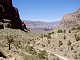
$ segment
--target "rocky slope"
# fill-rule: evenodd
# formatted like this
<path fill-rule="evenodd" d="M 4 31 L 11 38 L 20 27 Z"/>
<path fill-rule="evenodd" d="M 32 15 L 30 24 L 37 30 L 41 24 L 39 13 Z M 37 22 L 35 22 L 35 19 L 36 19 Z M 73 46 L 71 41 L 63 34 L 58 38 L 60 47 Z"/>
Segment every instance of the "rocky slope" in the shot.
<path fill-rule="evenodd" d="M 80 7 L 76 12 L 69 14 L 64 15 L 60 24 L 59 28 L 64 29 L 69 28 L 67 29 L 75 27 L 80 26 Z"/>
<path fill-rule="evenodd" d="M 1 29 L 5 27 L 10 28 L 17 29 L 21 29 L 22 30 L 26 29 L 25 25 L 21 20 L 19 16 L 19 13 L 17 8 L 13 7 L 12 2 L 12 0 L 0 0 L 0 27 Z"/>
<path fill-rule="evenodd" d="M 56 32 L 53 33 L 53 32 L 48 33 L 47 35 L 43 35 L 42 39 L 41 39 L 35 43 L 35 49 L 38 50 L 46 50 L 48 53 L 48 60 L 58 60 L 52 57 L 55 55 L 57 55 L 62 57 L 65 58 L 61 60 L 80 60 L 80 50 L 79 52 L 80 48 L 80 43 L 79 45 L 80 41 L 80 30 L 76 30 L 74 31 L 70 31 L 72 32 L 67 31 L 64 33 L 63 31 L 62 33 Z M 50 54 L 50 55 L 49 56 L 49 54 Z M 60 60 L 60 59 L 59 58 L 59 60 Z"/>
<path fill-rule="evenodd" d="M 57 59 L 61 59 L 59 58 L 55 55 L 52 54 L 52 55 L 45 50 L 43 51 L 39 49 L 40 50 L 36 50 L 39 48 L 35 48 L 35 46 L 38 40 L 39 41 L 41 39 L 43 38 L 41 38 L 36 34 L 34 32 L 28 31 L 30 32 L 25 32 L 21 30 L 17 29 L 18 30 L 14 29 L 7 28 L 5 29 L 1 29 L 0 32 L 0 52 L 4 52 L 2 53 L 8 58 L 5 58 L 2 56 L 0 54 L 0 57 L 3 57 L 3 58 L 0 59 L 5 60 L 13 60 L 11 59 L 16 60 L 14 59 L 19 60 L 48 60 L 53 59 L 53 58 L 57 60 Z M 9 42 L 9 38 L 10 39 L 13 38 L 10 47 L 11 45 L 11 49 L 9 51 L 9 44 L 8 46 Z M 49 58 L 51 59 L 48 59 Z"/>

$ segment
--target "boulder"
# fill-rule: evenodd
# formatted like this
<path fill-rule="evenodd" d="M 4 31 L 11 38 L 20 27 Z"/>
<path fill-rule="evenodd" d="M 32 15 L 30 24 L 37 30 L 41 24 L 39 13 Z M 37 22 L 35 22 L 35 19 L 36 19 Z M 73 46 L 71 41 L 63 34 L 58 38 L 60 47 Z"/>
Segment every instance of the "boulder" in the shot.
<path fill-rule="evenodd" d="M 3 29 L 4 27 L 3 23 L 1 21 L 0 23 L 0 29 Z"/>

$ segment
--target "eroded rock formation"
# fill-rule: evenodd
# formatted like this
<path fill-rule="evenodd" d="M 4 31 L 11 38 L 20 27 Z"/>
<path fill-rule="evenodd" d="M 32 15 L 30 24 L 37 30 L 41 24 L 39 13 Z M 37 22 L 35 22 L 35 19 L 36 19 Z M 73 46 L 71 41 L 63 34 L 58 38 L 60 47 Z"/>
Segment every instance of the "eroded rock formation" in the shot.
<path fill-rule="evenodd" d="M 23 30 L 27 28 L 26 27 L 24 28 L 25 25 L 21 20 L 19 16 L 19 13 L 17 8 L 13 7 L 12 2 L 12 0 L 0 0 L 0 25 L 4 24 L 6 25 L 10 25 L 6 27 L 9 27 L 15 29 L 19 29 Z M 6 22 L 8 24 L 5 24 Z M 3 27 L 4 26 L 0 27 L 3 28 Z M 23 24 L 24 24 L 24 25 L 23 26 Z"/>
<path fill-rule="evenodd" d="M 64 15 L 63 17 L 60 25 L 59 28 L 65 29 L 68 28 L 68 29 L 71 28 L 78 26 L 80 26 L 80 7 L 76 12 L 69 14 Z"/>

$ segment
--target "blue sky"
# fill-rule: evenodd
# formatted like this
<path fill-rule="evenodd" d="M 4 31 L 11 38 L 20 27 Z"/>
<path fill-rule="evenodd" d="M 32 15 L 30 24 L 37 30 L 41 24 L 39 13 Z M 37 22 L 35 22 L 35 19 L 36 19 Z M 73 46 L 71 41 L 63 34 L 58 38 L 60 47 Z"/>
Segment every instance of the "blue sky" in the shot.
<path fill-rule="evenodd" d="M 35 20 L 48 21 L 46 22 L 50 21 L 48 22 L 54 21 L 58 21 L 62 19 L 63 15 L 71 13 L 75 11 L 80 8 L 80 0 L 13 0 L 13 5 L 18 8 L 20 16 L 21 19 L 24 20 Z"/>

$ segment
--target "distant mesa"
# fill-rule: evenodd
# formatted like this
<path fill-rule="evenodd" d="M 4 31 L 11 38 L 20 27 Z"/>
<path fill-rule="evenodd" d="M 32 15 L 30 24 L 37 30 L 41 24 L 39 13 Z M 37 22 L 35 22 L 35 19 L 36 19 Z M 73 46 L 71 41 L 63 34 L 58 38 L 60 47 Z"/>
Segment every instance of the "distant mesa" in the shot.
<path fill-rule="evenodd" d="M 60 21 L 47 22 L 41 21 L 37 21 L 27 20 L 23 22 L 27 25 L 25 26 L 31 30 L 42 30 L 47 31 L 51 30 L 55 28 L 59 25 Z"/>
<path fill-rule="evenodd" d="M 5 28 L 5 27 L 10 28 L 17 29 L 26 30 L 26 25 L 21 21 L 18 10 L 17 8 L 13 7 L 12 2 L 12 0 L 0 0 L 0 29 Z"/>
<path fill-rule="evenodd" d="M 73 13 L 64 15 L 61 22 L 59 26 L 60 29 L 69 29 L 73 27 L 80 26 L 80 7 L 78 10 Z"/>

